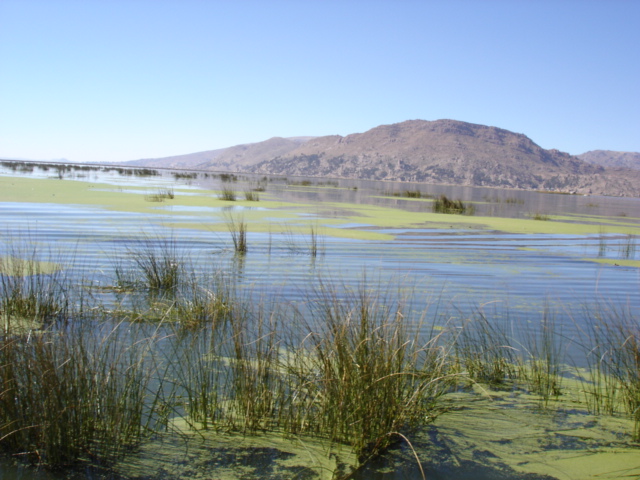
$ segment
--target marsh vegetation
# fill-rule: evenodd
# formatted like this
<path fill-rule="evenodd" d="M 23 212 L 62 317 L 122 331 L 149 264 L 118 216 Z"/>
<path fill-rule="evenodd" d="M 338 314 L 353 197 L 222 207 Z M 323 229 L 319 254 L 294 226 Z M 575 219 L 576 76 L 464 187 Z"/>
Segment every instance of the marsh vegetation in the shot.
<path fill-rule="evenodd" d="M 45 271 L 37 248 L 14 249 L 0 269 L 1 309 L 4 327 L 0 340 L 0 445 L 4 451 L 49 468 L 76 468 L 84 464 L 109 470 L 130 452 L 157 436 L 170 433 L 177 418 L 184 420 L 192 431 L 235 432 L 249 436 L 261 434 L 315 438 L 350 449 L 355 459 L 350 471 L 399 442 L 411 442 L 412 433 L 439 418 L 444 422 L 452 403 L 443 401 L 449 394 L 477 385 L 498 389 L 526 390 L 538 396 L 541 408 L 554 410 L 554 401 L 566 392 L 563 379 L 568 369 L 563 336 L 547 311 L 531 334 L 515 337 L 514 320 L 500 321 L 481 310 L 466 318 L 429 318 L 411 310 L 412 297 L 380 285 L 372 289 L 365 278 L 357 289 L 323 279 L 300 306 L 258 299 L 236 291 L 220 274 L 198 275 L 174 239 L 151 238 L 126 247 L 128 262 L 117 265 L 111 277 L 115 296 L 102 297 L 91 285 L 63 274 L 71 265 Z M 580 340 L 587 368 L 574 372 L 581 380 L 584 406 L 593 413 L 630 416 L 636 426 L 627 435 L 636 442 L 640 439 L 640 341 L 640 321 L 630 313 L 599 310 L 593 313 L 592 327 Z M 22 320 L 39 320 L 25 329 Z M 243 220 L 233 220 L 237 232 Z"/>
<path fill-rule="evenodd" d="M 270 179 L 259 208 L 216 198 L 220 184 L 196 197 L 196 187 L 160 186 L 180 190 L 152 234 L 141 233 L 147 216 L 163 207 L 148 204 L 148 188 L 138 190 L 142 214 L 105 215 L 110 232 L 91 222 L 95 208 L 68 234 L 68 220 L 56 237 L 55 224 L 40 222 L 48 228 L 28 235 L 20 213 L 7 218 L 12 231 L 0 244 L 0 449 L 17 460 L 53 471 L 99 471 L 103 478 L 161 478 L 170 462 L 189 464 L 197 444 L 226 446 L 206 449 L 201 465 L 207 475 L 216 475 L 234 462 L 229 445 L 262 442 L 288 453 L 296 441 L 308 453 L 315 444 L 332 465 L 313 463 L 278 475 L 285 477 L 367 478 L 366 467 L 389 452 L 407 451 L 419 478 L 429 478 L 432 459 L 424 444 L 438 444 L 438 431 L 486 401 L 478 417 L 489 418 L 502 398 L 505 412 L 560 420 L 571 414 L 576 429 L 615 419 L 615 445 L 631 450 L 640 437 L 639 322 L 634 298 L 610 303 L 582 295 L 575 304 L 541 305 L 514 294 L 521 279 L 527 291 L 553 279 L 553 275 L 536 275 L 530 259 L 556 265 L 564 257 L 535 252 L 518 236 L 481 235 L 462 231 L 464 222 L 487 222 L 492 229 L 504 226 L 496 220 L 425 213 L 425 193 L 406 197 L 407 210 L 387 210 L 326 202 L 336 194 L 335 186 Z M 635 263 L 637 234 L 632 218 L 621 225 L 589 226 L 578 254 Z M 442 278 L 451 283 L 476 267 L 469 283 L 495 285 L 500 277 L 521 304 L 499 309 L 494 302 L 475 303 L 467 284 L 455 300 L 439 298 Z M 272 200 L 277 192 L 289 200 L 303 198 L 306 188 L 319 203 L 289 206 Z M 355 237 L 340 241 L 330 235 L 378 231 L 388 235 L 368 242 Z M 624 280 L 629 271 L 612 266 L 598 271 L 598 288 L 607 286 L 609 271 Z M 162 452 L 173 445 L 178 449 L 161 464 L 157 457 L 149 464 L 149 449 Z M 416 287 L 416 275 L 434 271 L 438 282 Z M 426 218 L 446 223 L 446 228 L 428 236 Z M 564 225 L 547 205 L 539 207 L 554 214 L 554 222 L 534 222 L 541 229 Z M 367 194 L 365 187 L 342 189 L 343 199 Z M 211 182 L 243 181 L 239 178 L 198 175 Z M 565 261 L 572 271 L 580 266 L 567 248 Z M 537 236 L 541 251 L 563 241 L 558 235 L 547 245 Z M 503 201 L 500 208 L 521 208 L 524 203 Z M 197 213 L 182 219 L 180 205 Z M 530 214 L 524 211 L 522 225 L 531 228 Z M 253 191 L 254 179 L 236 191 Z M 277 462 L 277 450 L 271 449 L 268 462 Z M 285 207 L 300 213 L 292 222 Z M 591 450 L 611 448 L 594 441 Z M 470 198 L 457 191 L 448 198 Z M 138 463 L 137 475 L 126 469 Z M 397 274 L 387 276 L 380 264 Z M 255 220 L 267 216 L 269 225 Z M 563 284 L 568 292 L 577 284 Z"/>

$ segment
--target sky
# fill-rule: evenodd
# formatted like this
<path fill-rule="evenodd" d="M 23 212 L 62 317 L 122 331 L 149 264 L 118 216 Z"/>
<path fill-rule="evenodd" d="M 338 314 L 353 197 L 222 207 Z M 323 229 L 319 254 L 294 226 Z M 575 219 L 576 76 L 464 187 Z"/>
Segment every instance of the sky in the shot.
<path fill-rule="evenodd" d="M 262 141 L 275 136 L 345 135 L 411 119 L 435 120 L 445 118 L 498 127 L 525 134 L 540 146 L 578 154 L 591 150 L 640 151 L 640 0 L 99 0 L 0 0 L 0 158 L 47 160 L 64 158 L 76 162 L 113 162 L 178 155 Z"/>

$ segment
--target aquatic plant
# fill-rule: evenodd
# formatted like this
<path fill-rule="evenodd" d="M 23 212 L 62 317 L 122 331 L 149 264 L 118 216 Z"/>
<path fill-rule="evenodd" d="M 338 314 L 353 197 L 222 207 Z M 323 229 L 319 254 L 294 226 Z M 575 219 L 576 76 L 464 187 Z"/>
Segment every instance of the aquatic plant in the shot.
<path fill-rule="evenodd" d="M 66 318 L 72 306 L 71 289 L 63 268 L 60 263 L 45 261 L 36 247 L 28 244 L 18 245 L 18 239 L 9 240 L 7 247 L 7 256 L 0 256 L 0 313 L 2 321 L 2 326 L 5 332 L 10 331 L 14 328 L 21 328 L 22 323 L 27 326 L 53 320 Z M 50 252 L 48 258 L 56 257 Z"/>
<path fill-rule="evenodd" d="M 102 328 L 94 324 L 85 326 L 79 321 L 61 328 L 52 328 L 37 335 L 7 336 L 0 337 L 0 448 L 35 463 L 58 468 L 83 462 L 95 465 L 107 465 L 137 445 L 143 437 L 152 417 L 153 398 L 149 398 L 151 373 L 149 355 L 150 339 L 138 339 L 130 328 L 119 325 Z"/>
<path fill-rule="evenodd" d="M 619 250 L 619 254 L 621 258 L 627 259 L 631 259 L 635 258 L 637 245 L 637 236 L 632 234 L 627 234 L 624 238 L 623 242 L 620 245 Z"/>
<path fill-rule="evenodd" d="M 220 178 L 222 182 L 235 182 L 239 179 L 238 178 L 237 176 L 233 174 L 232 174 L 223 173 L 219 174 L 219 178 Z"/>
<path fill-rule="evenodd" d="M 225 201 L 235 201 L 237 200 L 237 196 L 235 192 L 231 189 L 227 188 L 223 188 L 225 189 L 222 189 L 219 195 L 219 199 Z"/>
<path fill-rule="evenodd" d="M 474 215 L 473 214 L 475 210 L 472 205 L 468 205 L 463 203 L 461 199 L 453 200 L 450 199 L 444 194 L 434 200 L 433 207 L 433 213 L 460 214 Z"/>
<path fill-rule="evenodd" d="M 127 247 L 127 256 L 129 263 L 125 265 L 120 262 L 116 262 L 115 267 L 116 285 L 125 290 L 132 289 L 144 289 L 152 293 L 172 294 L 176 291 L 184 277 L 185 269 L 185 255 L 180 249 L 174 238 L 157 235 L 145 235 L 144 237 L 131 243 Z"/>
<path fill-rule="evenodd" d="M 227 226 L 232 238 L 234 249 L 236 253 L 242 255 L 246 254 L 248 249 L 247 236 L 247 225 L 243 218 L 241 217 L 237 219 L 232 215 L 228 214 L 226 217 Z"/>
<path fill-rule="evenodd" d="M 306 323 L 309 333 L 303 340 L 304 348 L 295 350 L 295 357 L 289 360 L 289 372 L 300 382 L 295 394 L 297 414 L 291 417 L 289 427 L 296 432 L 316 432 L 332 441 L 350 445 L 363 461 L 381 452 L 397 439 L 396 434 L 416 427 L 438 415 L 437 399 L 447 389 L 445 358 L 436 338 L 422 340 L 417 336 L 410 336 L 405 329 L 403 307 L 362 288 L 358 292 L 342 294 L 332 286 L 323 285 L 311 306 Z"/>
<path fill-rule="evenodd" d="M 172 172 L 173 177 L 177 180 L 181 180 L 180 179 L 189 181 L 190 180 L 194 180 L 198 177 L 198 173 L 196 172 Z"/>
<path fill-rule="evenodd" d="M 423 194 L 420 190 L 405 190 L 402 194 L 402 196 L 409 198 L 430 198 L 431 196 L 427 194 Z"/>
<path fill-rule="evenodd" d="M 246 190 L 244 194 L 245 196 L 245 200 L 248 201 L 259 201 L 260 198 L 258 193 L 254 190 L 253 191 L 249 190 L 247 192 Z"/>
<path fill-rule="evenodd" d="M 317 227 L 312 226 L 311 225 L 310 229 L 309 254 L 315 258 L 318 254 L 320 250 Z"/>
<path fill-rule="evenodd" d="M 508 333 L 508 323 L 497 318 L 489 319 L 482 309 L 476 311 L 476 315 L 466 320 L 463 324 L 456 327 L 453 339 L 456 363 L 462 371 L 470 379 L 476 382 L 486 383 L 494 386 L 503 384 L 507 381 L 515 379 L 518 375 L 517 364 L 517 350 L 513 346 L 513 342 Z"/>
<path fill-rule="evenodd" d="M 557 327 L 554 318 L 546 307 L 539 327 L 526 333 L 521 343 L 524 352 L 528 357 L 520 370 L 520 375 L 528 384 L 532 391 L 540 395 L 544 404 L 548 405 L 551 398 L 560 396 L 562 389 L 562 365 L 565 364 L 564 350 L 560 342 L 562 338 L 561 332 L 557 331 Z"/>
<path fill-rule="evenodd" d="M 542 221 L 546 221 L 550 220 L 550 216 L 549 215 L 538 212 L 536 212 L 532 217 L 533 220 Z"/>
<path fill-rule="evenodd" d="M 175 194 L 172 188 L 160 188 L 156 193 L 152 194 L 145 195 L 145 200 L 151 202 L 162 202 L 168 199 L 175 199 Z"/>
<path fill-rule="evenodd" d="M 603 410 L 608 413 L 613 413 L 621 409 L 631 416 L 635 421 L 634 441 L 640 441 L 640 322 L 632 313 L 600 305 L 587 313 L 592 325 L 588 333 L 589 337 L 587 357 L 590 360 L 588 364 L 589 376 L 585 389 L 588 404 L 593 411 Z"/>

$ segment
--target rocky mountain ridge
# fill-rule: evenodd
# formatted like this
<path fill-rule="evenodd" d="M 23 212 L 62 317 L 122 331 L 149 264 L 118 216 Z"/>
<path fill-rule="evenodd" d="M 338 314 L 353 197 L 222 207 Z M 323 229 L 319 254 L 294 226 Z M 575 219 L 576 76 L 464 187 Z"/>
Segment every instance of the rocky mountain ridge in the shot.
<path fill-rule="evenodd" d="M 336 135 L 290 139 L 276 137 L 263 142 L 181 156 L 131 162 L 138 165 L 284 175 L 348 178 L 416 182 L 557 191 L 588 194 L 640 196 L 640 170 L 606 168 L 594 161 L 587 161 L 560 151 L 543 149 L 525 135 L 498 128 L 453 120 L 411 120 L 400 123 L 379 126 L 364 132 L 344 136 Z"/>
<path fill-rule="evenodd" d="M 606 150 L 594 150 L 576 156 L 585 162 L 609 168 L 625 168 L 637 170 L 640 170 L 640 153 L 636 152 L 622 152 Z"/>

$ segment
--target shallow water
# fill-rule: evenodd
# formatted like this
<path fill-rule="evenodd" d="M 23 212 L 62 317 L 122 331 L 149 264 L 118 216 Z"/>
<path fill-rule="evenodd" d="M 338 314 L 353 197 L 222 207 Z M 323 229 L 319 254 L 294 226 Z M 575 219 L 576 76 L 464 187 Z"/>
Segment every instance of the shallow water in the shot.
<path fill-rule="evenodd" d="M 159 177 L 138 178 L 106 172 L 94 172 L 76 180 L 114 185 L 114 190 L 143 196 L 162 186 L 176 187 L 176 198 L 169 204 L 149 204 L 148 211 L 130 211 L 97 205 L 30 202 L 25 191 L 25 201 L 0 202 L 0 220 L 6 239 L 28 240 L 46 251 L 51 248 L 51 259 L 72 265 L 75 276 L 96 285 L 113 285 L 113 264 L 142 239 L 167 237 L 176 244 L 195 270 L 219 272 L 256 296 L 277 297 L 290 302 L 305 302 L 322 279 L 355 290 L 361 283 L 390 292 L 411 293 L 413 311 L 430 319 L 429 325 L 457 324 L 479 310 L 504 321 L 511 330 L 520 334 L 536 329 L 543 317 L 550 314 L 567 340 L 567 351 L 571 354 L 571 339 L 586 327 L 584 310 L 598 306 L 625 311 L 640 311 L 640 250 L 635 246 L 640 232 L 640 199 L 577 196 L 463 187 L 337 180 L 328 183 L 309 178 L 311 185 L 300 185 L 300 179 L 270 179 L 257 204 L 193 205 L 183 199 L 195 197 L 217 198 L 215 192 L 228 187 L 240 193 L 256 185 L 263 177 L 242 176 L 239 182 L 229 183 L 213 176 L 180 182 L 167 173 Z M 431 213 L 431 200 L 391 196 L 409 190 L 474 202 L 477 217 L 525 219 L 536 213 L 567 218 L 569 222 L 599 226 L 590 233 L 512 233 L 458 222 L 456 216 L 444 215 L 439 225 L 424 222 L 382 226 L 371 219 L 350 215 L 350 205 L 394 208 L 400 212 Z M 474 446 L 475 457 L 453 459 L 464 438 L 452 418 L 450 425 L 442 427 L 437 423 L 422 434 L 421 455 L 440 458 L 427 463 L 430 478 L 447 479 L 542 478 L 579 478 L 549 472 L 536 476 L 505 462 L 493 460 L 498 443 Z M 354 477 L 388 479 L 421 478 L 406 444 Z M 229 213 L 247 215 L 249 252 L 238 259 L 225 224 Z M 0 478 L 37 478 L 6 465 L 0 468 Z M 319 233 L 319 254 L 314 256 L 310 252 L 310 227 Z M 349 238 L 351 232 L 371 232 L 384 235 L 379 240 Z M 134 478 L 182 478 L 184 470 L 171 475 L 139 476 Z M 17 175 L 6 169 L 0 173 L 0 185 Z M 49 178 L 53 174 L 36 170 L 29 177 Z M 571 443 L 558 444 L 557 449 L 572 452 Z M 554 426 L 534 435 L 555 435 Z M 575 422 L 585 426 L 589 421 L 583 413 Z M 532 423 L 541 420 L 531 408 Z M 537 222 L 547 228 L 552 220 Z"/>

